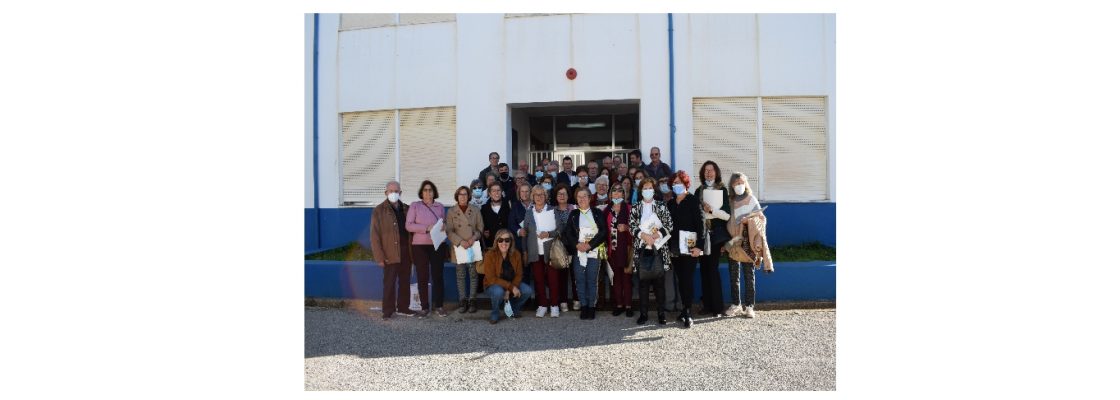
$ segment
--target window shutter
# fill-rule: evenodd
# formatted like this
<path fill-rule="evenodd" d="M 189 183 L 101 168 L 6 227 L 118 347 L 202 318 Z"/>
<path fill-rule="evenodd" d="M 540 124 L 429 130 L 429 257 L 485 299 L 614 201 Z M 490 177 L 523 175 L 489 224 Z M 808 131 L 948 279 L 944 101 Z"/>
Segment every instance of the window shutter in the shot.
<path fill-rule="evenodd" d="M 385 199 L 384 185 L 396 177 L 396 148 L 394 110 L 342 113 L 342 163 L 343 181 L 342 185 L 343 203 L 379 203 Z"/>
<path fill-rule="evenodd" d="M 451 22 L 456 21 L 456 14 L 436 14 L 432 13 L 410 14 L 403 13 L 399 15 L 399 25 L 425 24 L 428 23 Z"/>
<path fill-rule="evenodd" d="M 339 29 L 341 31 L 361 29 L 381 27 L 392 26 L 396 24 L 397 15 L 393 14 L 341 14 Z"/>
<path fill-rule="evenodd" d="M 762 198 L 769 200 L 792 201 L 806 201 L 827 200 L 827 145 L 828 141 L 826 129 L 825 99 L 820 97 L 763 97 L 763 136 L 764 184 Z"/>
<path fill-rule="evenodd" d="M 420 184 L 425 180 L 431 180 L 436 186 L 440 195 L 438 202 L 448 205 L 454 204 L 453 194 L 456 188 L 462 185 L 456 184 L 457 163 L 456 134 L 456 113 L 454 107 L 429 108 L 400 110 L 400 131 L 401 145 L 400 168 L 402 188 L 402 200 L 408 202 L 419 200 L 417 196 Z"/>
<path fill-rule="evenodd" d="M 729 184 L 732 172 L 746 173 L 751 189 L 758 190 L 758 139 L 757 116 L 757 97 L 725 97 L 723 98 L 693 98 L 693 166 L 689 173 L 702 181 L 700 169 L 705 161 L 711 160 L 719 165 L 724 184 Z M 698 181 L 693 186 L 700 186 Z"/>

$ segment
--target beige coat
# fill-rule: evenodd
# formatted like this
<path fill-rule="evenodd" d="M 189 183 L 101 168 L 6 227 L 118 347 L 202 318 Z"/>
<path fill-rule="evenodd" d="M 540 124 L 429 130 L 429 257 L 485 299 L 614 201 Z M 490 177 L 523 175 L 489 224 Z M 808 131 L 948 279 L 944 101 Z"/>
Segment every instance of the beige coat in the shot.
<path fill-rule="evenodd" d="M 475 206 L 469 204 L 465 212 L 460 210 L 459 206 L 456 204 L 451 206 L 447 213 L 445 226 L 447 236 L 452 246 L 449 251 L 452 263 L 459 263 L 456 259 L 454 250 L 454 246 L 459 246 L 461 242 L 470 239 L 477 241 L 481 239 L 483 230 L 483 222 L 481 216 L 481 211 Z"/>

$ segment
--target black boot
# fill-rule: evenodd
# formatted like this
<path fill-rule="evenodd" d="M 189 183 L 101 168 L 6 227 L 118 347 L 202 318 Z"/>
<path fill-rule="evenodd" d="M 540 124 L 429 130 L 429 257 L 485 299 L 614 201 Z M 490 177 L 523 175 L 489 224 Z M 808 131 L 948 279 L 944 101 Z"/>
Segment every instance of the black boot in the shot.
<path fill-rule="evenodd" d="M 627 308 L 626 310 L 625 308 L 626 317 L 633 317 L 634 313 L 634 312 L 631 308 Z"/>
<path fill-rule="evenodd" d="M 693 319 L 689 310 L 687 308 L 684 313 L 684 326 L 687 330 L 687 328 L 691 328 L 693 325 Z"/>
<path fill-rule="evenodd" d="M 464 299 L 461 299 L 459 303 L 458 313 L 463 314 L 461 313 L 466 313 L 468 305 L 468 301 Z"/>
<path fill-rule="evenodd" d="M 472 299 L 468 300 L 468 305 L 467 312 L 470 313 L 476 313 L 477 311 L 476 302 L 478 301 L 475 299 Z"/>
<path fill-rule="evenodd" d="M 596 315 L 596 307 L 587 307 L 589 308 L 588 315 L 589 315 L 588 319 L 590 320 L 594 320 Z"/>
<path fill-rule="evenodd" d="M 664 325 L 667 323 L 667 319 L 665 313 L 666 312 L 660 311 L 658 313 L 658 323 L 662 325 Z"/>
<path fill-rule="evenodd" d="M 580 311 L 580 318 L 581 320 L 585 320 L 589 319 L 588 311 L 588 307 L 582 307 Z"/>
<path fill-rule="evenodd" d="M 648 321 L 648 317 L 647 313 L 643 312 L 641 312 L 637 320 L 637 325 L 643 325 Z"/>
<path fill-rule="evenodd" d="M 617 316 L 621 315 L 624 311 L 621 307 L 616 307 L 612 313 L 613 316 Z"/>

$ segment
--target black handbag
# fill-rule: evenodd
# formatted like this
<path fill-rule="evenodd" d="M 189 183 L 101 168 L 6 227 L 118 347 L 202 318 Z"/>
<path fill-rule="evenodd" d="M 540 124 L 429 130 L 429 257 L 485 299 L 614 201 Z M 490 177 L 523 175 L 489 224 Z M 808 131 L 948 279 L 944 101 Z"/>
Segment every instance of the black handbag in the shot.
<path fill-rule="evenodd" d="M 657 261 L 660 256 L 656 250 L 653 250 L 642 248 L 639 252 L 637 263 L 639 279 L 643 280 L 652 279 L 656 279 L 664 276 L 665 270 Z"/>

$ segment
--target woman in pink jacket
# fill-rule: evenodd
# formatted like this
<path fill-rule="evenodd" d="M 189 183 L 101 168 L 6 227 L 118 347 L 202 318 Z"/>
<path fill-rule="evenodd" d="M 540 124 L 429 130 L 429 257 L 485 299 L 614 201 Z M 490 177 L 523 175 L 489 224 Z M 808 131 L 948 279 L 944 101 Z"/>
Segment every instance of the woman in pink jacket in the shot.
<path fill-rule="evenodd" d="M 443 317 L 447 315 L 443 308 L 444 298 L 443 276 L 445 253 L 447 246 L 442 243 L 434 244 L 430 234 L 437 221 L 445 218 L 445 209 L 440 203 L 434 202 L 438 197 L 438 190 L 432 181 L 425 180 L 420 187 L 419 196 L 422 200 L 411 203 L 406 219 L 406 230 L 412 233 L 412 252 L 417 273 L 418 289 L 422 308 L 421 317 L 433 311 L 437 316 Z M 428 288 L 429 276 L 432 284 L 432 299 L 429 305 Z"/>

